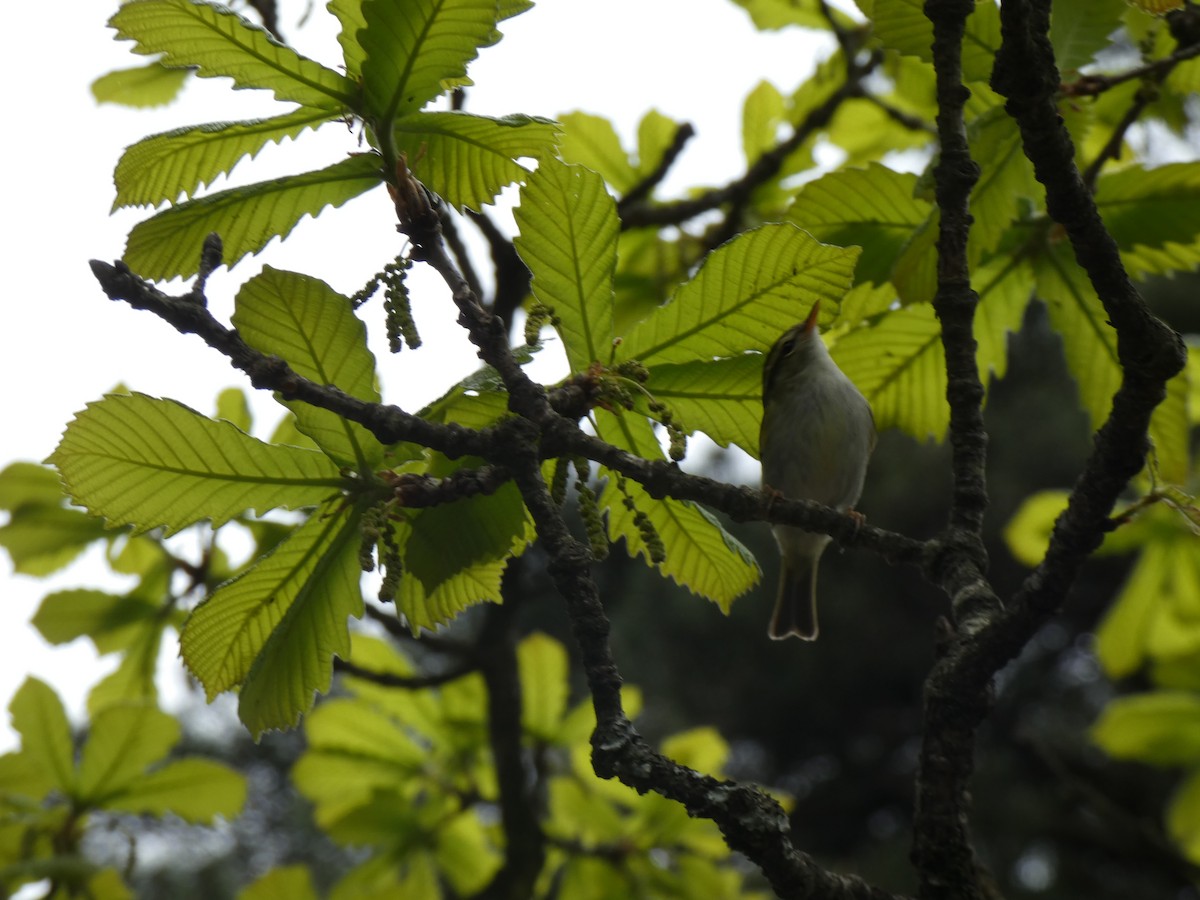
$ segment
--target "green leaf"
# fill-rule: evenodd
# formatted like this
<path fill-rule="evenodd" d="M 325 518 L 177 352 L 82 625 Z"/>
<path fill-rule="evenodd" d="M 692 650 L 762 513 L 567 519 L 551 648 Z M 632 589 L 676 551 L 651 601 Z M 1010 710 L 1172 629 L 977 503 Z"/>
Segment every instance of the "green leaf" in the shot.
<path fill-rule="evenodd" d="M 688 433 L 703 432 L 723 447 L 734 443 L 756 457 L 762 410 L 762 376 L 763 356 L 759 354 L 745 354 L 724 359 L 652 366 L 646 389 L 669 409 L 675 422 Z M 644 398 L 638 396 L 635 401 L 637 411 L 649 414 Z"/>
<path fill-rule="evenodd" d="M 415 632 L 422 628 L 433 629 L 449 621 L 465 609 L 483 602 L 502 603 L 501 581 L 508 560 L 492 560 L 478 563 L 457 572 L 438 584 L 432 591 L 427 590 L 419 578 L 402 578 L 395 600 L 397 612 L 402 615 L 406 624 Z"/>
<path fill-rule="evenodd" d="M 1167 829 L 1170 836 L 1188 860 L 1194 864 L 1200 861 L 1200 772 L 1195 772 L 1182 782 L 1171 801 L 1167 811 Z"/>
<path fill-rule="evenodd" d="M 497 24 L 498 10 L 496 0 L 415 0 L 398 4 L 390 0 L 364 0 L 362 7 L 363 28 L 356 36 L 364 56 L 361 68 L 363 93 L 367 111 L 380 127 L 386 127 L 400 116 L 418 110 L 442 91 L 444 81 L 463 78 L 466 74 L 466 64 L 475 58 L 479 48 L 490 42 Z"/>
<path fill-rule="evenodd" d="M 466 208 L 478 210 L 494 200 L 504 186 L 527 177 L 529 171 L 516 160 L 523 157 L 542 159 L 552 152 L 557 141 L 558 124 L 548 119 L 520 115 L 492 118 L 456 111 L 415 113 L 396 120 L 394 128 L 397 150 L 406 152 L 410 168 L 424 184 L 460 211 Z"/>
<path fill-rule="evenodd" d="M 474 812 L 466 812 L 454 817 L 437 829 L 435 855 L 439 869 L 457 896 L 476 896 L 488 885 L 501 866 L 503 859 L 484 826 Z"/>
<path fill-rule="evenodd" d="M 362 0 L 329 0 L 326 7 L 337 19 L 340 25 L 338 40 L 342 48 L 344 67 L 348 77 L 357 80 L 361 72 L 361 66 L 365 55 L 359 40 L 359 34 L 366 24 L 362 9 L 363 4 Z"/>
<path fill-rule="evenodd" d="M 275 236 L 285 239 L 305 215 L 315 216 L 327 206 L 338 207 L 381 182 L 378 158 L 370 153 L 353 155 L 327 168 L 222 191 L 175 205 L 134 226 L 127 240 L 125 262 L 141 276 L 156 280 L 196 275 L 201 247 L 208 234 L 215 232 L 222 237 L 225 263 L 231 268 L 246 255 L 259 253 Z"/>
<path fill-rule="evenodd" d="M 156 61 L 148 65 L 112 71 L 94 80 L 91 86 L 93 97 L 99 103 L 112 103 L 134 108 L 148 108 L 166 105 L 176 99 L 190 73 L 187 69 L 167 67 Z"/>
<path fill-rule="evenodd" d="M 52 788 L 69 793 L 74 781 L 74 757 L 72 735 L 66 713 L 58 696 L 50 686 L 35 677 L 28 676 L 14 695 L 9 707 L 12 728 L 21 736 L 21 753 Z"/>
<path fill-rule="evenodd" d="M 829 30 L 829 22 L 816 0 L 733 0 L 738 5 L 745 9 L 750 16 L 756 28 L 762 31 L 778 30 L 791 26 L 798 26 L 811 29 Z M 853 20 L 835 8 L 830 8 L 829 13 L 842 28 L 853 29 L 857 24 Z"/>
<path fill-rule="evenodd" d="M 180 724 L 175 718 L 150 705 L 126 704 L 105 708 L 93 718 L 81 755 L 76 796 L 81 803 L 90 806 L 102 806 L 143 777 L 146 768 L 164 758 L 180 739 Z"/>
<path fill-rule="evenodd" d="M 354 85 L 344 76 L 300 55 L 290 47 L 276 40 L 260 27 L 222 6 L 196 0 L 128 0 L 109 21 L 119 38 L 136 41 L 136 52 L 144 54 L 164 53 L 163 63 L 176 67 L 197 67 L 200 77 L 230 76 L 238 88 L 259 88 L 272 90 L 277 99 L 315 107 L 337 109 L 353 105 Z"/>
<path fill-rule="evenodd" d="M 239 388 L 226 388 L 218 394 L 215 413 L 216 418 L 228 421 L 240 430 L 249 434 L 252 428 L 252 413 L 245 392 Z"/>
<path fill-rule="evenodd" d="M 577 164 L 598 173 L 618 194 L 625 194 L 638 183 L 638 175 L 621 143 L 614 127 L 609 120 L 599 116 L 577 111 L 564 114 L 559 117 L 563 130 L 559 151 L 563 160 L 569 164 Z"/>
<path fill-rule="evenodd" d="M 245 804 L 247 789 L 244 777 L 221 763 L 203 759 L 181 759 L 142 775 L 117 795 L 110 797 L 104 804 L 105 808 L 137 814 L 161 816 L 170 813 L 188 822 L 197 824 L 210 823 L 217 815 L 231 820 L 237 816 Z"/>
<path fill-rule="evenodd" d="M 860 10 L 871 20 L 876 40 L 886 48 L 896 50 L 903 54 L 916 56 L 928 62 L 932 62 L 932 25 L 924 13 L 923 0 L 855 0 Z M 1000 29 L 999 10 L 993 0 L 977 0 L 975 11 L 967 20 L 962 49 L 962 63 L 964 78 L 968 81 L 985 81 L 989 78 L 995 55 L 1000 45 Z"/>
<path fill-rule="evenodd" d="M 714 517 L 699 506 L 687 501 L 655 500 L 635 482 L 627 481 L 625 487 L 636 507 L 649 517 L 663 543 L 666 559 L 653 565 L 663 574 L 697 595 L 710 599 L 727 613 L 734 600 L 757 583 L 762 574 L 749 551 L 726 531 Z M 595 416 L 601 438 L 647 459 L 662 459 L 662 452 L 647 419 L 634 414 L 618 415 L 597 409 Z M 649 553 L 635 521 L 635 512 L 626 508 L 614 475 L 601 493 L 599 503 L 607 512 L 607 527 L 611 541 L 623 538 L 630 557 L 641 555 L 649 561 Z"/>
<path fill-rule="evenodd" d="M 333 385 L 346 394 L 368 402 L 379 402 L 380 396 L 375 383 L 375 358 L 367 346 L 365 326 L 353 313 L 351 301 L 318 278 L 265 266 L 260 274 L 247 281 L 238 292 L 231 321 L 242 338 L 257 350 L 283 358 L 298 374 L 322 385 Z M 383 457 L 383 446 L 362 426 L 331 412 L 300 401 L 284 401 L 296 416 L 296 426 L 337 463 L 368 471 Z"/>
<path fill-rule="evenodd" d="M 1147 542 L 1108 614 L 1096 632 L 1096 654 L 1106 673 L 1114 679 L 1136 673 L 1148 658 L 1167 660 L 1200 652 L 1200 629 L 1197 625 L 1195 611 L 1200 605 L 1200 554 L 1196 554 L 1196 538 L 1190 529 L 1176 524 L 1171 531 L 1159 531 L 1154 539 Z"/>
<path fill-rule="evenodd" d="M 404 553 L 406 572 L 419 579 L 428 593 L 460 571 L 478 563 L 503 560 L 510 556 L 515 543 L 525 537 L 525 509 L 515 485 L 507 484 L 489 496 L 480 495 L 425 509 L 413 518 Z"/>
<path fill-rule="evenodd" d="M 857 329 L 840 338 L 830 350 L 834 360 L 871 403 L 878 429 L 897 427 L 917 439 L 941 439 L 949 425 L 949 410 L 946 400 L 946 373 L 939 325 L 931 305 L 917 304 L 889 313 L 872 326 Z"/>
<path fill-rule="evenodd" d="M 1200 765 L 1200 697 L 1193 693 L 1160 691 L 1118 698 L 1109 702 L 1091 732 L 1091 738 L 1110 755 L 1119 759 L 1132 759 L 1158 766 Z"/>
<path fill-rule="evenodd" d="M 274 868 L 245 888 L 237 896 L 237 900 L 294 900 L 318 900 L 319 896 L 316 891 L 308 868 L 303 865 L 296 864 Z"/>
<path fill-rule="evenodd" d="M 651 109 L 643 116 L 638 125 L 637 134 L 638 159 L 636 169 L 639 182 L 654 173 L 662 161 L 667 151 L 673 144 L 681 124 L 655 109 Z"/>
<path fill-rule="evenodd" d="M 31 622 L 49 643 L 57 645 L 67 643 L 83 636 L 91 637 L 100 653 L 107 653 L 126 646 L 129 634 L 160 614 L 162 605 L 136 595 L 124 596 L 86 589 L 71 589 L 48 594 L 42 601 Z"/>
<path fill-rule="evenodd" d="M 607 362 L 612 356 L 613 273 L 615 269 L 618 226 L 615 206 L 600 177 L 586 169 L 545 160 L 521 189 L 521 201 L 514 214 L 520 233 L 513 243 L 531 272 L 533 295 L 556 314 L 571 371 L 584 372 L 593 361 Z"/>
<path fill-rule="evenodd" d="M 753 164 L 767 151 L 777 146 L 779 142 L 779 130 L 785 119 L 786 110 L 784 96 L 768 81 L 762 79 L 748 95 L 743 105 L 742 120 L 742 148 L 747 164 Z"/>
<path fill-rule="evenodd" d="M 1121 383 L 1121 370 L 1118 362 L 1116 334 L 1086 274 L 1075 261 L 1068 244 L 1050 247 L 1034 259 L 1038 296 L 1046 302 L 1053 327 L 1061 336 L 1068 367 L 1078 388 L 1081 403 L 1096 429 L 1105 420 L 1111 407 L 1112 398 Z"/>
<path fill-rule="evenodd" d="M 1200 162 L 1189 162 L 1165 165 L 1150 170 L 1134 166 L 1101 177 L 1097 184 L 1097 205 L 1106 226 L 1121 250 L 1123 260 L 1131 275 L 1167 274 L 1177 270 L 1192 270 L 1200 263 Z"/>
<path fill-rule="evenodd" d="M 534 633 L 523 640 L 518 648 L 518 662 L 522 695 L 521 701 L 522 727 L 536 739 L 545 742 L 553 742 L 561 731 L 562 718 L 566 711 L 569 683 L 568 660 L 566 650 L 561 643 L 542 633 Z"/>
<path fill-rule="evenodd" d="M 295 509 L 316 504 L 340 488 L 342 482 L 336 467 L 322 454 L 291 447 L 266 444 L 239 431 L 228 422 L 211 420 L 179 403 L 138 394 L 108 396 L 75 416 L 50 460 L 58 467 L 71 496 L 113 525 L 132 525 L 138 533 L 161 526 L 170 534 L 206 518 L 218 526 L 248 509 L 260 512 L 279 507 Z"/>
<path fill-rule="evenodd" d="M 87 701 L 89 714 L 94 717 L 108 707 L 130 703 L 156 705 L 158 696 L 155 678 L 162 639 L 164 622 L 159 618 L 138 629 L 122 655 L 119 666 L 94 686 L 88 695 Z"/>
<path fill-rule="evenodd" d="M 662 753 L 680 764 L 702 773 L 718 777 L 722 774 L 730 753 L 729 745 L 716 729 L 711 727 L 699 727 L 667 737 L 662 743 Z"/>
<path fill-rule="evenodd" d="M 1019 331 L 1034 289 L 1034 276 L 1029 264 L 1008 254 L 1000 254 L 975 269 L 972 280 L 979 297 L 976 313 L 974 330 L 977 343 L 977 362 L 980 376 L 987 387 L 989 371 L 995 379 L 1003 378 L 1007 369 L 1008 335 Z"/>
<path fill-rule="evenodd" d="M 820 240 L 840 246 L 857 245 L 863 249 L 855 276 L 856 282 L 886 282 L 897 259 L 918 226 L 927 221 L 932 208 L 931 204 L 914 196 L 917 180 L 914 174 L 897 172 L 873 162 L 864 169 L 845 169 L 828 174 L 804 185 L 788 213 L 788 219 Z"/>
<path fill-rule="evenodd" d="M 1168 382 L 1166 399 L 1154 409 L 1150 427 L 1152 446 L 1152 456 L 1157 467 L 1158 477 L 1170 484 L 1187 485 L 1191 468 L 1190 437 L 1195 420 L 1189 417 L 1187 407 L 1190 374 L 1186 368 Z"/>
<path fill-rule="evenodd" d="M 1034 176 L 1032 166 L 1024 153 L 1020 129 L 1001 105 L 991 109 L 973 122 L 969 129 L 970 147 L 973 158 L 981 162 L 980 176 L 971 193 L 970 206 L 973 222 L 970 238 L 972 259 L 977 259 L 995 249 L 1010 230 L 1012 223 L 1030 200 L 1041 200 L 1042 192 Z"/>
<path fill-rule="evenodd" d="M 26 504 L 49 505 L 53 506 L 60 505 L 65 497 L 61 482 L 55 470 L 47 466 L 28 462 L 13 462 L 0 472 L 0 510 L 13 511 Z"/>
<path fill-rule="evenodd" d="M 803 319 L 815 302 L 821 301 L 820 322 L 827 323 L 835 319 L 840 299 L 849 287 L 859 249 L 827 246 L 791 224 L 767 225 L 742 234 L 710 254 L 695 277 L 679 288 L 674 297 L 635 327 L 619 348 L 620 356 L 654 365 L 739 355 L 749 350 L 767 350 L 786 327 Z"/>
<path fill-rule="evenodd" d="M 9 521 L 0 528 L 0 544 L 10 555 L 14 572 L 39 577 L 53 573 L 70 563 L 92 542 L 106 536 L 107 530 L 102 521 L 76 509 L 65 508 L 57 503 L 52 505 L 25 504 L 11 513 Z"/>
<path fill-rule="evenodd" d="M 312 705 L 314 691 L 329 689 L 333 655 L 345 656 L 350 648 L 346 618 L 363 614 L 358 560 L 359 516 L 337 512 L 333 502 L 320 508 L 286 540 L 240 576 L 222 586 L 198 606 L 189 617 L 181 637 L 181 653 L 188 668 L 204 687 L 208 698 L 242 685 L 238 716 L 256 736 L 268 729 L 289 727 Z"/>
<path fill-rule="evenodd" d="M 235 122 L 219 122 L 181 128 L 147 137 L 127 148 L 116 166 L 114 176 L 117 192 L 112 209 L 130 206 L 153 206 L 165 201 L 174 202 L 182 195 L 191 196 L 221 174 L 228 174 L 246 155 L 253 159 L 267 143 L 279 143 L 285 138 L 294 138 L 307 129 L 314 129 L 336 118 L 329 110 L 302 108 L 274 118 Z"/>
<path fill-rule="evenodd" d="M 1064 491 L 1044 491 L 1027 496 L 1005 528 L 1004 537 L 1010 551 L 1019 562 L 1031 568 L 1040 564 L 1045 556 L 1054 524 L 1059 516 L 1066 508 L 1069 495 Z"/>
<path fill-rule="evenodd" d="M 1121 17 L 1129 5 L 1124 0 L 1057 0 L 1051 10 L 1050 38 L 1054 48 L 1055 62 L 1062 73 L 1076 72 L 1094 60 L 1097 53 L 1110 45 L 1109 37 L 1120 27 Z"/>

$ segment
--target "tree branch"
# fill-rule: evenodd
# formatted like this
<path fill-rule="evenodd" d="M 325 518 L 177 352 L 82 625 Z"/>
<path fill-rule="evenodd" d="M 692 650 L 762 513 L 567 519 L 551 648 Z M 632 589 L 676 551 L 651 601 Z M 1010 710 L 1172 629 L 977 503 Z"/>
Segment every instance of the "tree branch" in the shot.
<path fill-rule="evenodd" d="M 966 20 L 974 10 L 974 0 L 927 0 L 924 11 L 933 24 L 933 55 L 936 79 L 940 157 L 934 171 L 939 216 L 938 253 L 938 285 L 933 305 L 940 321 L 946 365 L 954 489 L 949 523 L 941 541 L 943 549 L 931 573 L 950 596 L 957 630 L 969 635 L 998 611 L 999 602 L 986 580 L 987 557 L 981 530 L 988 500 L 985 481 L 987 438 L 982 415 L 984 391 L 978 372 L 973 325 L 978 299 L 970 284 L 968 245 L 971 222 L 969 195 L 980 174 L 970 155 L 963 111 L 970 93 L 963 83 L 961 57 Z M 925 725 L 917 780 L 912 857 L 918 873 L 918 897 L 969 900 L 983 896 L 967 822 L 968 789 L 973 767 L 974 731 L 991 704 L 987 683 L 971 695 L 947 691 L 937 662 L 925 686 Z M 956 638 L 948 628 L 942 643 L 952 644 Z"/>

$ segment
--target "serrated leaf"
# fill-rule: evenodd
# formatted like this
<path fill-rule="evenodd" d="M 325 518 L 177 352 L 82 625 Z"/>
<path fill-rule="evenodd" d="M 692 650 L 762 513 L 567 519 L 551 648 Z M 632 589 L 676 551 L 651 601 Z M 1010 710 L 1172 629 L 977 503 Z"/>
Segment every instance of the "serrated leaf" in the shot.
<path fill-rule="evenodd" d="M 438 584 L 432 592 L 426 590 L 419 578 L 402 578 L 395 598 L 396 610 L 414 632 L 422 628 L 433 629 L 449 621 L 465 609 L 483 602 L 502 603 L 501 581 L 508 560 L 494 560 L 476 564 L 458 572 Z"/>
<path fill-rule="evenodd" d="M 221 763 L 204 759 L 181 759 L 142 775 L 118 794 L 107 799 L 104 804 L 105 808 L 137 814 L 162 815 L 169 813 L 194 824 L 210 823 L 217 815 L 232 820 L 244 807 L 247 790 L 244 777 Z"/>
<path fill-rule="evenodd" d="M 564 114 L 559 117 L 563 130 L 559 148 L 561 157 L 566 163 L 581 165 L 597 173 L 619 194 L 626 194 L 638 182 L 638 175 L 621 143 L 614 127 L 608 119 L 592 114 L 577 111 Z"/>
<path fill-rule="evenodd" d="M 517 652 L 522 693 L 521 710 L 523 728 L 538 741 L 553 742 L 561 730 L 562 718 L 566 710 L 569 686 L 567 653 L 562 644 L 545 634 L 535 632 L 520 643 Z"/>
<path fill-rule="evenodd" d="M 878 430 L 896 426 L 918 440 L 941 439 L 949 425 L 949 410 L 946 400 L 946 374 L 940 327 L 931 305 L 918 303 L 889 313 L 872 326 L 857 329 L 840 338 L 830 350 L 834 360 L 871 403 Z"/>
<path fill-rule="evenodd" d="M 30 761 L 31 766 L 54 788 L 69 793 L 73 785 L 74 773 L 73 742 L 69 723 L 60 699 L 51 687 L 37 678 L 28 676 L 14 695 L 9 705 L 12 729 L 21 736 L 21 755 Z"/>
<path fill-rule="evenodd" d="M 505 560 L 511 555 L 515 544 L 525 535 L 525 509 L 515 485 L 506 484 L 489 496 L 480 495 L 425 509 L 412 519 L 404 550 L 405 572 L 420 580 L 426 592 L 430 592 L 462 570 L 484 562 Z"/>
<path fill-rule="evenodd" d="M 305 215 L 315 216 L 327 206 L 337 207 L 381 183 L 378 158 L 371 154 L 357 154 L 323 169 L 222 191 L 177 204 L 134 226 L 127 239 L 125 262 L 141 276 L 157 281 L 177 277 L 189 278 L 197 272 L 202 243 L 209 233 L 218 232 L 223 242 L 225 264 L 231 268 L 247 254 L 257 254 L 275 237 L 286 238 Z"/>
<path fill-rule="evenodd" d="M 15 573 L 41 577 L 52 573 L 69 564 L 92 542 L 106 536 L 107 530 L 102 521 L 77 509 L 69 509 L 57 504 L 52 506 L 38 503 L 25 505 L 13 511 L 7 523 L 0 527 L 0 545 L 9 553 Z"/>
<path fill-rule="evenodd" d="M 855 0 L 858 6 L 871 21 L 876 41 L 886 48 L 917 57 L 928 62 L 932 61 L 932 25 L 924 13 L 923 0 Z M 1000 29 L 999 10 L 993 0 L 977 0 L 975 10 L 967 20 L 962 46 L 962 65 L 964 79 L 968 81 L 985 81 L 989 78 L 995 55 L 1000 46 Z"/>
<path fill-rule="evenodd" d="M 980 376 L 986 388 L 989 374 L 996 379 L 1004 378 L 1007 369 L 1008 335 L 1019 331 L 1034 289 L 1034 277 L 1030 266 L 1023 260 L 1016 260 L 1010 255 L 1000 254 L 979 267 L 974 274 L 972 280 L 979 297 L 974 326 L 974 331 L 977 344 L 977 363 Z"/>
<path fill-rule="evenodd" d="M 367 25 L 362 10 L 363 0 L 330 0 L 326 5 L 329 11 L 337 18 L 339 25 L 338 41 L 343 50 L 343 64 L 348 77 L 356 80 L 361 73 L 361 65 L 365 54 L 359 41 L 359 32 Z"/>
<path fill-rule="evenodd" d="M 823 241 L 840 246 L 858 246 L 863 249 L 855 275 L 856 282 L 886 282 L 899 255 L 917 227 L 927 220 L 932 208 L 931 204 L 914 196 L 917 178 L 914 174 L 897 172 L 874 162 L 864 169 L 845 169 L 830 173 L 805 185 L 800 191 L 787 216 L 789 220 Z"/>
<path fill-rule="evenodd" d="M 1106 226 L 1121 250 L 1123 260 L 1131 275 L 1166 274 L 1178 270 L 1192 270 L 1200 263 L 1200 163 L 1189 162 L 1164 165 L 1152 170 L 1135 166 L 1101 177 L 1097 184 L 1097 205 Z"/>
<path fill-rule="evenodd" d="M 172 102 L 179 94 L 190 73 L 186 68 L 169 68 L 156 61 L 144 66 L 116 70 L 99 77 L 92 82 L 91 89 L 94 99 L 99 103 L 112 103 L 133 108 L 146 108 L 162 106 Z"/>
<path fill-rule="evenodd" d="M 694 593 L 711 600 L 727 613 L 734 600 L 757 583 L 761 573 L 751 553 L 700 506 L 687 501 L 655 500 L 635 482 L 626 481 L 625 490 L 632 498 L 636 508 L 648 516 L 663 544 L 666 559 L 653 565 L 663 574 Z M 617 415 L 598 409 L 595 414 L 598 432 L 603 439 L 644 458 L 662 459 L 662 452 L 647 419 L 634 414 Z M 600 506 L 606 510 L 608 535 L 612 541 L 623 538 L 630 557 L 641 555 L 649 561 L 649 553 L 635 521 L 635 512 L 626 508 L 615 476 L 611 476 L 599 499 Z"/>
<path fill-rule="evenodd" d="M 688 433 L 703 432 L 723 447 L 735 444 L 756 457 L 762 410 L 762 376 L 763 356 L 759 354 L 744 354 L 724 359 L 652 366 L 646 389 L 669 409 L 675 422 Z M 649 414 L 645 399 L 638 395 L 635 401 L 638 411 Z"/>
<path fill-rule="evenodd" d="M 739 355 L 747 351 L 769 349 L 786 327 L 803 319 L 816 301 L 821 301 L 820 321 L 827 324 L 836 317 L 839 301 L 849 287 L 859 249 L 828 246 L 790 224 L 768 225 L 743 233 L 709 255 L 695 277 L 678 289 L 673 298 L 634 328 L 619 348 L 619 357 L 654 365 Z"/>
<path fill-rule="evenodd" d="M 346 394 L 373 403 L 381 399 L 375 383 L 375 358 L 367 346 L 365 326 L 353 313 L 351 301 L 318 278 L 265 266 L 260 274 L 247 281 L 238 292 L 231 321 L 242 338 L 257 350 L 283 358 L 298 374 L 322 385 L 333 385 Z M 383 447 L 367 429 L 334 413 L 302 402 L 283 400 L 296 417 L 296 426 L 336 462 L 367 472 L 383 457 Z"/>
<path fill-rule="evenodd" d="M 599 176 L 586 169 L 545 160 L 522 188 L 520 205 L 513 211 L 520 233 L 513 242 L 532 274 L 532 293 L 543 305 L 552 308 L 560 323 L 559 327 L 570 368 L 575 372 L 584 372 L 594 360 L 607 362 L 612 355 L 613 275 L 615 270 L 618 226 L 615 205 Z"/>
<path fill-rule="evenodd" d="M 146 768 L 164 758 L 180 738 L 180 724 L 175 718 L 150 705 L 124 704 L 103 709 L 93 717 L 80 759 L 77 793 L 79 800 L 89 806 L 102 806 L 144 776 Z"/>
<path fill-rule="evenodd" d="M 1159 766 L 1196 765 L 1200 762 L 1200 697 L 1190 692 L 1174 692 L 1160 691 L 1115 699 L 1109 702 L 1091 732 L 1091 737 L 1110 755 L 1120 759 L 1133 759 Z"/>
<path fill-rule="evenodd" d="M 112 209 L 133 206 L 153 206 L 165 201 L 174 202 L 182 195 L 191 196 L 221 174 L 227 174 L 245 157 L 254 158 L 267 143 L 279 143 L 285 138 L 294 138 L 307 129 L 314 129 L 337 118 L 329 110 L 302 108 L 274 118 L 235 122 L 219 122 L 181 128 L 144 138 L 125 150 L 114 171 L 114 180 L 117 190 Z"/>
<path fill-rule="evenodd" d="M 531 116 L 484 117 L 457 111 L 413 113 L 397 120 L 394 128 L 397 150 L 406 152 L 410 168 L 424 184 L 460 211 L 466 208 L 477 210 L 494 201 L 503 187 L 528 176 L 528 170 L 516 160 L 524 157 L 541 159 L 552 151 L 557 141 L 558 124 L 550 120 Z"/>
<path fill-rule="evenodd" d="M 136 52 L 144 54 L 163 53 L 164 63 L 177 67 L 196 67 L 201 77 L 230 76 L 238 88 L 259 88 L 272 90 L 277 99 L 309 106 L 336 109 L 349 106 L 354 102 L 354 86 L 346 77 L 303 56 L 274 38 L 264 29 L 224 7 L 198 0 L 128 0 L 108 22 L 120 38 L 136 41 Z"/>
<path fill-rule="evenodd" d="M 418 110 L 442 91 L 444 81 L 465 77 L 467 63 L 475 58 L 479 48 L 490 42 L 497 24 L 498 9 L 495 0 L 414 0 L 400 4 L 389 0 L 365 0 L 362 5 L 363 28 L 356 37 L 364 55 L 361 67 L 363 96 L 368 114 L 383 128 L 399 117 Z"/>
<path fill-rule="evenodd" d="M 1187 405 L 1190 373 L 1185 369 L 1167 382 L 1167 395 L 1153 412 L 1150 427 L 1152 454 L 1160 478 L 1170 484 L 1183 485 L 1188 483 L 1191 464 L 1190 437 L 1195 421 L 1188 416 Z"/>
<path fill-rule="evenodd" d="M 333 655 L 345 656 L 350 648 L 346 619 L 363 614 L 358 558 L 359 530 L 358 516 L 337 511 L 336 504 L 326 504 L 288 538 L 239 577 L 223 585 L 194 609 L 181 635 L 181 651 L 186 665 L 204 687 L 208 698 L 241 685 L 239 717 L 255 736 L 268 729 L 289 727 L 312 705 L 314 691 L 329 689 Z"/>
<path fill-rule="evenodd" d="M 293 508 L 315 505 L 342 486 L 337 467 L 322 454 L 291 447 L 266 444 L 241 432 L 227 422 L 211 420 L 177 402 L 139 394 L 113 395 L 90 405 L 73 419 L 50 461 L 57 466 L 72 497 L 112 525 L 132 525 L 137 533 L 161 526 L 170 534 L 201 520 L 210 519 L 216 527 L 249 509 L 261 512 L 278 507 Z"/>

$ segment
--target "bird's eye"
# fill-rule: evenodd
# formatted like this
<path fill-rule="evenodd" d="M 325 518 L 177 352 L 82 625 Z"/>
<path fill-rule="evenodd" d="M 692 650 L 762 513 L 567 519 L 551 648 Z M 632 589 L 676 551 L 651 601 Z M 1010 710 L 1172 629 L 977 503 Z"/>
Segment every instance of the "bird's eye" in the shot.
<path fill-rule="evenodd" d="M 781 344 L 781 353 L 783 356 L 787 356 L 791 354 L 795 348 L 796 342 L 795 337 L 790 337 Z"/>

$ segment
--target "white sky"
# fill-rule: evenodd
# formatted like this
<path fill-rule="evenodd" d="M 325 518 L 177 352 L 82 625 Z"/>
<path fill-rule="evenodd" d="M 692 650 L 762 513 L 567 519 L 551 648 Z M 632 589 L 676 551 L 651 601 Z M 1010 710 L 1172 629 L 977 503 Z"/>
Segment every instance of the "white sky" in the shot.
<path fill-rule="evenodd" d="M 104 72 L 141 63 L 104 25 L 116 2 L 87 2 L 61 8 L 32 3 L 11 4 L 0 37 L 0 67 L 25 108 L 8 117 L 2 322 L 0 329 L 4 429 L 0 430 L 0 468 L 15 460 L 44 460 L 73 414 L 119 382 L 138 391 L 175 398 L 209 414 L 219 389 L 246 381 L 196 337 L 180 335 L 154 316 L 107 300 L 91 277 L 87 260 L 120 258 L 128 229 L 148 213 L 129 209 L 110 217 L 113 168 L 123 148 L 144 136 L 183 125 L 270 115 L 281 108 L 264 92 L 230 91 L 226 80 L 191 80 L 180 102 L 148 112 L 94 104 L 88 84 Z M 652 107 L 699 130 L 666 187 L 718 183 L 741 172 L 741 99 L 763 77 L 787 92 L 815 66 L 812 35 L 797 29 L 761 36 L 743 11 L 727 0 L 611 0 L 599 7 L 565 0 L 542 0 L 531 12 L 502 24 L 506 37 L 472 65 L 468 109 L 487 114 L 527 113 L 550 117 L 578 108 L 612 118 L 628 143 L 643 112 Z M 290 239 L 209 280 L 210 305 L 218 315 L 228 316 L 235 288 L 265 262 L 323 277 L 344 293 L 352 292 L 398 250 L 385 193 L 379 191 L 300 225 Z M 0 706 L 4 707 L 28 673 L 55 684 L 74 715 L 81 713 L 87 688 L 115 665 L 115 658 L 98 661 L 88 641 L 51 649 L 27 623 L 42 596 L 55 588 L 114 587 L 96 553 L 47 581 L 13 575 L 6 553 L 0 552 Z M 365 314 L 382 373 L 385 399 L 414 411 L 478 365 L 443 290 L 428 281 L 414 280 L 414 310 L 426 347 L 393 358 L 380 343 L 381 313 L 377 298 Z M 323 167 L 353 148 L 353 137 L 331 125 L 291 146 L 270 149 L 234 173 L 242 181 Z M 283 31 L 306 54 L 333 67 L 340 56 L 322 3 L 317 2 L 310 25 L 297 29 L 295 18 L 304 4 L 284 0 Z M 260 437 L 280 418 L 271 399 L 256 399 Z M 0 750 L 14 743 L 0 715 Z"/>

